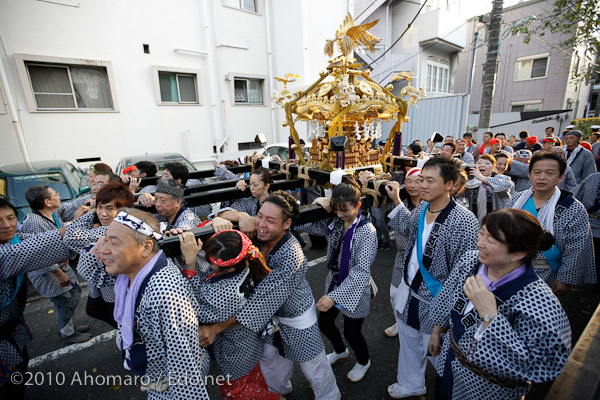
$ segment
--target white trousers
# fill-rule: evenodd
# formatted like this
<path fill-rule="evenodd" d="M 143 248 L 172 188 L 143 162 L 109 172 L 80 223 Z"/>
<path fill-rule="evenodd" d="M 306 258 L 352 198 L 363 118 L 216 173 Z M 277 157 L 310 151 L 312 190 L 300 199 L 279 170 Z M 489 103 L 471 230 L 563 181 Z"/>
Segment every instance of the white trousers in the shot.
<path fill-rule="evenodd" d="M 300 363 L 301 368 L 303 373 L 312 386 L 316 400 L 341 400 L 341 394 L 338 388 L 334 374 L 326 356 L 325 351 L 322 351 L 319 355 L 309 361 Z M 269 389 L 282 395 L 289 394 L 292 389 L 290 381 L 292 375 L 294 362 L 281 356 L 277 348 L 269 344 L 265 344 L 262 358 L 259 362 L 262 373 Z"/>
<path fill-rule="evenodd" d="M 428 344 L 431 335 L 423 333 L 405 324 L 400 320 L 398 320 L 398 335 L 400 346 L 399 352 L 397 381 L 401 386 L 411 391 L 418 392 L 425 392 L 425 375 L 427 359 L 428 358 L 435 368 L 438 357 L 427 357 Z"/>
<path fill-rule="evenodd" d="M 390 285 L 390 301 L 393 313 L 396 323 L 398 323 L 398 319 L 397 314 L 395 308 L 395 304 L 396 296 L 398 289 L 399 288 L 392 286 L 394 285 Z"/>

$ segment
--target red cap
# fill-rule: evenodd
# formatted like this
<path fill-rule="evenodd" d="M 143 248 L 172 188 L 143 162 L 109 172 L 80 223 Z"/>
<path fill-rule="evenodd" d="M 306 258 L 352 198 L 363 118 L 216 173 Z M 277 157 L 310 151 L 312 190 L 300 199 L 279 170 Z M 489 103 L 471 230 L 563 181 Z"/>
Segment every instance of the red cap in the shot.
<path fill-rule="evenodd" d="M 493 138 L 487 143 L 490 145 L 500 144 L 501 143 L 499 139 L 495 138 Z"/>
<path fill-rule="evenodd" d="M 526 143 L 529 145 L 533 145 L 537 143 L 538 141 L 538 140 L 537 136 L 531 136 L 526 139 Z"/>
<path fill-rule="evenodd" d="M 592 151 L 592 147 L 590 143 L 586 142 L 581 142 L 580 145 L 590 151 Z"/>
<path fill-rule="evenodd" d="M 127 174 L 132 172 L 136 170 L 137 168 L 137 166 L 135 165 L 133 165 L 129 167 L 124 169 L 123 172 L 123 174 Z"/>

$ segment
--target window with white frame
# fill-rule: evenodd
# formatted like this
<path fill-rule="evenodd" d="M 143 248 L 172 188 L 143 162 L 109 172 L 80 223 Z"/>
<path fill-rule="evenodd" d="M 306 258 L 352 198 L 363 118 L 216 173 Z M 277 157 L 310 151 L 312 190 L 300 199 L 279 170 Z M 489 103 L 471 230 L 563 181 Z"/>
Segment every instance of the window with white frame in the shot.
<path fill-rule="evenodd" d="M 157 105 L 166 106 L 177 106 L 202 105 L 202 99 L 200 87 L 200 70 L 175 67 L 159 66 L 152 66 L 155 98 Z"/>
<path fill-rule="evenodd" d="M 66 110 L 89 109 L 113 109 L 111 94 L 107 72 L 105 67 L 96 67 L 80 65 L 66 65 L 31 62 L 24 62 L 26 67 L 37 110 Z"/>
<path fill-rule="evenodd" d="M 223 0 L 223 5 L 225 6 L 239 9 L 252 12 L 256 12 L 256 4 L 255 0 Z"/>
<path fill-rule="evenodd" d="M 542 104 L 541 100 L 532 100 L 534 101 L 515 102 L 511 103 L 511 112 L 526 112 L 541 111 L 542 105 Z"/>
<path fill-rule="evenodd" d="M 516 62 L 515 75 L 514 80 L 517 81 L 544 78 L 547 76 L 547 71 L 549 58 L 547 53 L 545 54 L 518 58 Z"/>
<path fill-rule="evenodd" d="M 263 104 L 263 87 L 264 79 L 256 79 L 240 78 L 236 77 L 234 80 L 234 94 L 235 104 Z"/>
<path fill-rule="evenodd" d="M 161 102 L 164 103 L 187 104 L 199 104 L 196 75 L 164 71 L 158 71 Z"/>
<path fill-rule="evenodd" d="M 47 56 L 15 54 L 14 57 L 20 82 L 22 86 L 29 112 L 45 112 L 49 111 L 64 112 L 109 112 L 118 111 L 118 106 L 113 77 L 111 63 L 106 61 L 81 59 Z"/>
<path fill-rule="evenodd" d="M 427 93 L 448 93 L 449 81 L 449 68 L 450 64 L 448 60 L 438 58 L 434 56 L 429 56 L 427 62 L 427 85 L 426 89 Z"/>

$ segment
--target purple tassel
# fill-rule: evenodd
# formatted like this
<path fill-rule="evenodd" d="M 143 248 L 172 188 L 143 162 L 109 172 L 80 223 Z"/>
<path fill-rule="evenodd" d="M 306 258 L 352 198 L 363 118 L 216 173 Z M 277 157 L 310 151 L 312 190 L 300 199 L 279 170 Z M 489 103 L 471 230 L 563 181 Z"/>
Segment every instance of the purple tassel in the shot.
<path fill-rule="evenodd" d="M 289 136 L 289 142 L 288 140 L 289 146 L 288 145 L 289 152 L 288 157 L 289 155 L 289 161 L 293 161 L 295 156 L 295 153 L 293 149 L 292 151 L 292 146 L 294 143 L 293 137 Z"/>
<path fill-rule="evenodd" d="M 400 156 L 401 154 L 402 134 L 402 132 L 396 132 L 395 135 L 394 139 L 393 154 L 395 156 Z"/>

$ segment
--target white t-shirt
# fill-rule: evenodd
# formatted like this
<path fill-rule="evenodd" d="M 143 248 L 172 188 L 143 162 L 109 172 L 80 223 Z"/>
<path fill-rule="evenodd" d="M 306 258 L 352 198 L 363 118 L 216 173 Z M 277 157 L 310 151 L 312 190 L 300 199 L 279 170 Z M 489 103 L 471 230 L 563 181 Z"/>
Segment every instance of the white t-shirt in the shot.
<path fill-rule="evenodd" d="M 416 274 L 419 269 L 419 265 L 417 253 L 417 243 L 416 241 L 413 247 L 411 257 L 409 261 L 408 268 L 408 275 L 407 273 L 408 280 L 407 284 L 410 286 Z M 424 253 L 426 245 L 435 222 L 434 220 L 433 222 L 429 224 L 425 223 L 422 236 L 422 253 Z"/>

